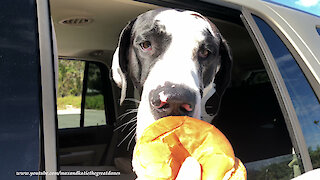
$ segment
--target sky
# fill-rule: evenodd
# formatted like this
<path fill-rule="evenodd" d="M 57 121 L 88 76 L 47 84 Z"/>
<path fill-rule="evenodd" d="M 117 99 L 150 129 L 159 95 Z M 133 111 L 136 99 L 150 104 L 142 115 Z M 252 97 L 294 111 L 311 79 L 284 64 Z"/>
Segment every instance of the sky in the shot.
<path fill-rule="evenodd" d="M 314 14 L 318 16 L 320 16 L 320 0 L 266 0 L 268 1 L 275 2 L 281 4 L 297 9 L 308 12 L 309 13 Z"/>

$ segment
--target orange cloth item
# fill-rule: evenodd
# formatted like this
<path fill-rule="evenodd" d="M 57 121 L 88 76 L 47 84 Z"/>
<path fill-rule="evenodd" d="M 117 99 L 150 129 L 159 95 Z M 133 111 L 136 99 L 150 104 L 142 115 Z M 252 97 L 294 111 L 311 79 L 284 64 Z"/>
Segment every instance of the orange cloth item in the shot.
<path fill-rule="evenodd" d="M 200 163 L 202 171 L 202 180 L 246 180 L 246 169 L 239 159 L 236 158 L 231 145 L 225 136 L 216 128 L 212 125 L 204 121 L 186 116 L 169 116 L 158 120 L 145 129 L 141 137 L 136 144 L 133 156 L 133 166 L 138 178 L 147 179 L 155 179 L 159 180 L 166 179 L 172 180 L 176 178 L 180 168 L 185 159 L 190 156 L 194 158 Z"/>

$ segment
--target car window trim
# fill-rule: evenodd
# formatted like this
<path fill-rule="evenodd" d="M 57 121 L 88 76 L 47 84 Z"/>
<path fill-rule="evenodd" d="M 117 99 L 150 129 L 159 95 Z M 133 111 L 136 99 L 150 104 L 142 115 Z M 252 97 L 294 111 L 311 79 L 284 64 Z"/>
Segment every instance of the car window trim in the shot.
<path fill-rule="evenodd" d="M 91 62 L 85 61 L 84 75 L 82 83 L 83 83 L 82 86 L 82 91 L 81 102 L 81 106 L 80 123 L 80 128 L 84 127 L 85 108 L 86 101 L 87 89 L 88 78 L 89 68 L 89 63 Z"/>
<path fill-rule="evenodd" d="M 247 29 L 262 59 L 268 73 L 273 86 L 287 125 L 288 129 L 290 135 L 293 140 L 293 145 L 295 149 L 300 154 L 302 161 L 304 169 L 306 172 L 313 169 L 310 157 L 306 143 L 302 132 L 301 127 L 299 122 L 289 94 L 272 54 L 266 42 L 252 16 L 254 14 L 265 21 L 275 32 L 289 49 L 290 53 L 292 53 L 292 47 L 291 49 L 286 45 L 290 42 L 285 42 L 287 41 L 280 37 L 284 36 L 276 27 L 272 26 L 270 21 L 261 14 L 251 9 L 243 8 L 242 11 L 242 18 Z M 296 58 L 295 54 L 293 52 L 293 57 Z"/>
<path fill-rule="evenodd" d="M 302 71 L 307 79 L 313 91 L 316 95 L 318 99 L 319 102 L 320 100 L 320 86 L 319 82 L 313 74 L 307 64 L 309 62 L 305 62 L 302 57 L 304 55 L 299 55 L 298 51 L 296 49 L 300 48 L 295 44 L 290 42 L 290 40 L 282 33 L 280 29 L 277 25 L 267 18 L 263 19 L 276 33 L 282 41 L 286 46 L 296 61 Z M 251 11 L 255 14 L 260 15 L 259 18 L 261 15 L 261 14 L 255 11 Z M 304 46 L 308 46 L 305 44 L 304 42 Z"/>
<path fill-rule="evenodd" d="M 239 25 L 242 25 L 240 20 L 239 15 L 242 12 L 235 8 L 230 8 L 223 5 L 215 4 L 209 3 L 211 2 L 188 0 L 190 1 L 172 0 L 133 0 L 139 2 L 156 5 L 162 7 L 172 8 L 185 9 L 197 11 L 203 15 L 208 16 L 214 18 L 225 20 Z M 237 7 L 239 6 L 235 5 L 233 5 Z M 240 5 L 239 8 L 240 10 Z"/>
<path fill-rule="evenodd" d="M 40 62 L 41 68 L 40 70 L 41 78 L 42 107 L 43 127 L 44 154 L 45 162 L 45 172 L 57 172 L 58 170 L 57 138 L 56 134 L 57 130 L 57 122 L 56 95 L 55 91 L 56 87 L 55 84 L 54 61 L 54 55 L 53 48 L 54 46 L 52 37 L 52 30 L 48 0 L 37 0 L 37 13 L 38 21 L 39 43 Z M 50 176 L 45 176 L 46 180 L 57 180 L 57 176 L 54 175 Z"/>
<path fill-rule="evenodd" d="M 106 125 L 108 125 L 113 126 L 115 122 L 115 111 L 113 93 L 109 93 L 108 92 L 108 88 L 110 92 L 114 91 L 112 90 L 111 79 L 109 79 L 109 70 L 107 66 L 105 64 L 96 62 L 97 67 L 98 66 L 101 73 L 101 81 L 103 84 L 102 89 L 104 102 L 104 106 L 106 121 Z"/>

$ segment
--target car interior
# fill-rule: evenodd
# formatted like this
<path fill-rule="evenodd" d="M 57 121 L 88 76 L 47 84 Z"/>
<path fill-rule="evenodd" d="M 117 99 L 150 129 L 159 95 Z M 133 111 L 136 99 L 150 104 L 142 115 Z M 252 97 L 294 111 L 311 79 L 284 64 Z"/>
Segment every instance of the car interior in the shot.
<path fill-rule="evenodd" d="M 128 22 L 140 14 L 149 10 L 164 7 L 186 9 L 198 11 L 209 18 L 218 28 L 231 47 L 233 58 L 232 81 L 231 85 L 226 91 L 222 99 L 219 112 L 212 123 L 226 135 L 233 147 L 236 155 L 246 166 L 248 173 L 248 179 L 260 179 L 256 177 L 266 177 L 265 166 L 273 164 L 284 164 L 286 171 L 292 173 L 292 167 L 287 165 L 293 161 L 293 147 L 282 112 L 277 99 L 274 88 L 259 53 L 241 19 L 241 12 L 221 6 L 200 2 L 190 1 L 148 1 L 150 3 L 127 0 L 50 0 L 51 15 L 57 42 L 59 72 L 60 76 L 60 64 L 78 63 L 80 81 L 78 82 L 81 89 L 81 105 L 79 109 L 73 109 L 68 113 L 58 109 L 58 161 L 60 170 L 95 170 L 104 171 L 108 170 L 121 172 L 120 176 L 107 176 L 103 178 L 120 179 L 135 179 L 131 164 L 131 157 L 135 142 L 134 135 L 134 120 L 139 101 L 139 96 L 133 86 L 129 84 L 127 95 L 128 99 L 120 107 L 119 103 L 120 90 L 110 78 L 110 69 L 113 54 L 117 46 L 119 34 Z M 101 96 L 99 110 L 90 109 L 86 107 L 93 97 Z M 59 89 L 65 86 L 60 83 L 70 81 L 67 79 L 60 81 L 64 77 L 59 77 Z M 61 179 L 71 179 L 74 177 L 62 176 Z M 80 179 L 87 179 L 90 177 L 76 177 Z"/>

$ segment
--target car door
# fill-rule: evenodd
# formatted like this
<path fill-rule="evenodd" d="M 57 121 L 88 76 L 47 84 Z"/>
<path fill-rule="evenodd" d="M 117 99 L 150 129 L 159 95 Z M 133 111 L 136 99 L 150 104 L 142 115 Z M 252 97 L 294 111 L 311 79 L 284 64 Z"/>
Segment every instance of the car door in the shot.
<path fill-rule="evenodd" d="M 267 17 L 265 17 L 258 13 L 250 11 L 243 11 L 250 28 L 252 29 L 254 38 L 257 40 L 264 53 L 266 58 L 272 65 L 274 73 L 278 75 L 278 83 L 285 88 L 282 91 L 284 102 L 288 112 L 292 112 L 289 115 L 289 123 L 294 127 L 293 131 L 295 135 L 296 143 L 300 150 L 300 154 L 306 171 L 308 171 L 319 167 L 319 159 L 317 155 L 319 151 L 319 138 L 318 119 L 320 115 L 319 97 L 317 97 L 317 89 L 313 88 L 319 84 L 312 80 L 315 76 L 310 73 L 310 69 L 306 68 L 301 56 L 303 52 L 297 53 L 296 50 L 288 40 L 288 37 L 282 34 L 278 27 L 270 22 Z M 318 37 L 316 31 L 316 25 L 304 28 L 314 28 L 314 33 L 308 35 Z M 312 21 L 314 17 L 310 16 L 310 21 Z"/>

